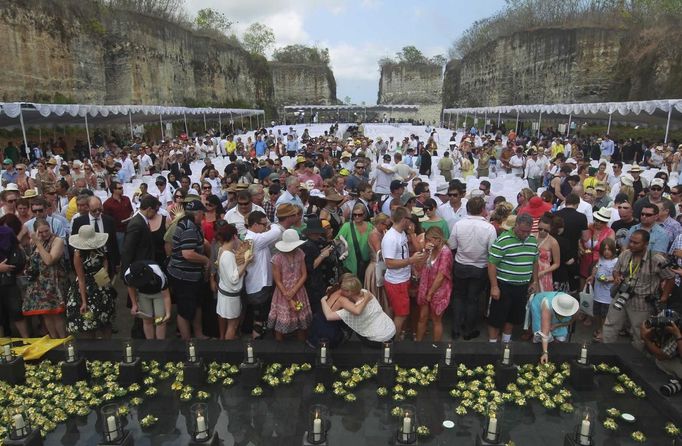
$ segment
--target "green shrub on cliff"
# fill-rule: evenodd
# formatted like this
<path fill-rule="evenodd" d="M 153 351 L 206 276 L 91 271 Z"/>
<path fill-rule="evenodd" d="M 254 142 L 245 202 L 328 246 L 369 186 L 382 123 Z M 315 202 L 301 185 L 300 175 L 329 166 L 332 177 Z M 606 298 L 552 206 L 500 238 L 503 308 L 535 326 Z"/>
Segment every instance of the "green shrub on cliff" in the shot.
<path fill-rule="evenodd" d="M 677 0 L 511 0 L 506 0 L 506 7 L 489 17 L 475 22 L 454 42 L 449 52 L 450 59 L 459 59 L 482 48 L 495 40 L 515 33 L 543 27 L 611 27 L 618 28 L 634 26 L 640 27 L 658 25 L 662 22 L 677 23 L 682 19 L 682 1 Z"/>

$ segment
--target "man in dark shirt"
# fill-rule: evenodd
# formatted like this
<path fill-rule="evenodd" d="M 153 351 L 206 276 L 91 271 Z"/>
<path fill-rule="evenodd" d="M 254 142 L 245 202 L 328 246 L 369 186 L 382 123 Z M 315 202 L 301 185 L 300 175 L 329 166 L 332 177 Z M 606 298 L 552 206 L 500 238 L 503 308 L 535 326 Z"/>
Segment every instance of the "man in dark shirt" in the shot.
<path fill-rule="evenodd" d="M 583 231 L 587 230 L 587 219 L 585 215 L 576 210 L 581 200 L 576 193 L 571 193 L 566 196 L 565 206 L 562 210 L 557 211 L 555 215 L 562 218 L 564 222 L 564 229 L 563 236 L 568 240 L 568 249 L 567 258 L 574 259 L 573 264 L 567 266 L 570 287 L 572 291 L 578 289 L 578 282 L 577 282 L 579 258 L 578 253 L 578 247 Z"/>
<path fill-rule="evenodd" d="M 623 193 L 619 193 L 614 200 L 617 208 L 620 219 L 613 223 L 611 227 L 615 233 L 617 244 L 621 250 L 627 248 L 627 244 L 626 242 L 629 231 L 631 227 L 639 223 L 638 219 L 634 218 L 633 208 L 630 202 L 629 204 L 627 195 Z"/>

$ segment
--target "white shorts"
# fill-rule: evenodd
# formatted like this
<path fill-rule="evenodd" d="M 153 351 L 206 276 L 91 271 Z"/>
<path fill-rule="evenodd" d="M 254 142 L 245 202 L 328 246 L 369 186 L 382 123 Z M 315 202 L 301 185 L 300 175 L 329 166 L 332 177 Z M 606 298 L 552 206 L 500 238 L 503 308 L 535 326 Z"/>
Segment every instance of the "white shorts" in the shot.
<path fill-rule="evenodd" d="M 219 292 L 218 292 L 217 296 L 217 300 L 216 311 L 219 316 L 225 319 L 235 319 L 239 317 L 241 313 L 241 298 L 237 296 L 226 296 Z"/>

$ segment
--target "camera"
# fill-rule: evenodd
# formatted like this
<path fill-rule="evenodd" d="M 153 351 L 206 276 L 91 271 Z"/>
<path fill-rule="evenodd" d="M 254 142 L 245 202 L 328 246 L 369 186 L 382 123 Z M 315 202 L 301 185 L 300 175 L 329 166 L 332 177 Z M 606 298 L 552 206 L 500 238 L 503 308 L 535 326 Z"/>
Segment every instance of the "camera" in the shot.
<path fill-rule="evenodd" d="M 677 257 L 670 255 L 669 255 L 665 263 L 661 263 L 660 266 L 661 269 L 664 269 L 672 267 L 678 267 L 678 261 Z"/>
<path fill-rule="evenodd" d="M 631 296 L 632 290 L 629 281 L 624 281 L 620 283 L 617 289 L 615 299 L 613 303 L 614 307 L 618 310 L 622 310 L 624 305 L 625 305 Z"/>
<path fill-rule="evenodd" d="M 663 329 L 674 324 L 680 326 L 681 321 L 680 316 L 675 310 L 666 309 L 657 315 L 649 317 L 645 322 L 645 326 L 648 328 Z"/>

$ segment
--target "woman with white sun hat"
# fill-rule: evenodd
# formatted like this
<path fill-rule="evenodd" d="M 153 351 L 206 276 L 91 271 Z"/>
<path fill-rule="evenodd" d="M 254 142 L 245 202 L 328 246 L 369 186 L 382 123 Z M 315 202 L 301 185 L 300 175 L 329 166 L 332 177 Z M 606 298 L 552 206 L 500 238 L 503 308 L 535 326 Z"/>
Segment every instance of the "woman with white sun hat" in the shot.
<path fill-rule="evenodd" d="M 567 293 L 559 292 L 543 292 L 534 294 L 528 303 L 527 308 L 525 329 L 529 327 L 529 322 L 532 322 L 532 330 L 534 334 L 533 342 L 537 343 L 542 342 L 542 351 L 540 359 L 541 364 L 548 362 L 548 344 L 554 340 L 561 342 L 567 341 L 568 337 L 568 329 L 573 317 L 577 312 L 579 308 L 579 304 L 577 300 Z"/>

